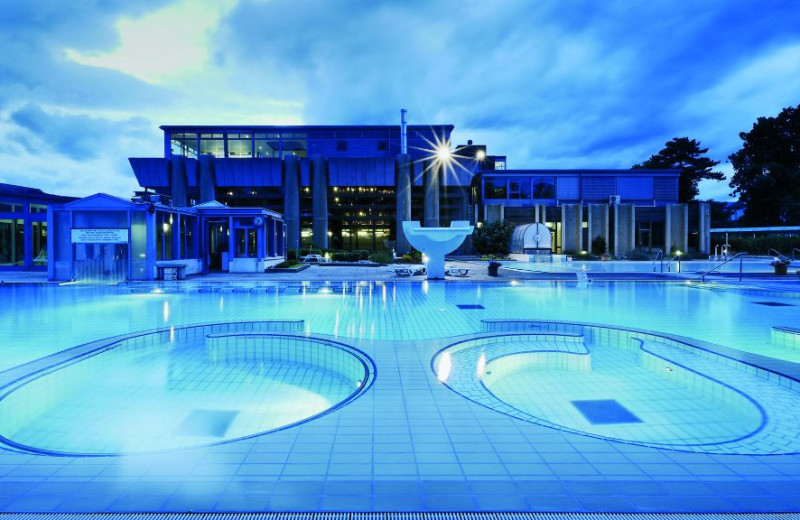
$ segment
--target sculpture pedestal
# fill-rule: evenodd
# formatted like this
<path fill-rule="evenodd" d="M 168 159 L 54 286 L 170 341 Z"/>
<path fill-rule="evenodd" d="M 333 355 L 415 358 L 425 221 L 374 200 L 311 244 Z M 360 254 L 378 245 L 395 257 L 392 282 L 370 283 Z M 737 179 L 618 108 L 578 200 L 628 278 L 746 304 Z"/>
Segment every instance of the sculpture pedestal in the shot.
<path fill-rule="evenodd" d="M 426 228 L 421 227 L 419 222 L 411 221 L 403 221 L 403 230 L 406 238 L 413 247 L 428 256 L 427 271 L 427 279 L 443 279 L 445 275 L 445 263 L 444 256 L 459 247 L 467 235 L 471 234 L 475 228 L 466 221 L 453 221 L 449 228 L 438 227 Z"/>

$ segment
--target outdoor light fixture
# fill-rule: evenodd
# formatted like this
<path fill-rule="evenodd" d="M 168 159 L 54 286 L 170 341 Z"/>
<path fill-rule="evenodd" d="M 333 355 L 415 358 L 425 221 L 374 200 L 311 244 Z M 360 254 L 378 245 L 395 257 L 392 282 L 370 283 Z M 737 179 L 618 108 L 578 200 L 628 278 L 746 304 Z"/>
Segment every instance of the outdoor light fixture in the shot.
<path fill-rule="evenodd" d="M 451 160 L 453 156 L 453 154 L 448 145 L 449 144 L 444 144 L 437 147 L 435 155 L 441 161 L 445 162 Z"/>
<path fill-rule="evenodd" d="M 485 160 L 486 156 L 486 152 L 484 150 L 480 149 L 479 149 L 476 154 L 476 159 L 477 161 L 481 161 Z"/>

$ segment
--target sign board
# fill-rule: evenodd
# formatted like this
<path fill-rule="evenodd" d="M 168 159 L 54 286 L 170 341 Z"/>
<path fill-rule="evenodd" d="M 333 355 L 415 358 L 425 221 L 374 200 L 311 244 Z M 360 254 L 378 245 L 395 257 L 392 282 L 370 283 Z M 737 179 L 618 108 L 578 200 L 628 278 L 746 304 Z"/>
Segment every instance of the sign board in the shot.
<path fill-rule="evenodd" d="M 71 242 L 74 244 L 101 243 L 113 244 L 129 243 L 129 229 L 97 228 L 73 228 L 71 231 Z"/>

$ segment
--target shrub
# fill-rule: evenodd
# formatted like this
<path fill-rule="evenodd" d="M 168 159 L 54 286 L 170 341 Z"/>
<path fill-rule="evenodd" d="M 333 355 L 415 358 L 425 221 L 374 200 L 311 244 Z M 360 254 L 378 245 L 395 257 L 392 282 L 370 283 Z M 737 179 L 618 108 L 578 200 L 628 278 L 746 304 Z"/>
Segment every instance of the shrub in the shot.
<path fill-rule="evenodd" d="M 391 252 L 387 251 L 376 251 L 369 255 L 369 259 L 370 261 L 382 264 L 388 264 L 392 262 L 393 258 Z"/>
<path fill-rule="evenodd" d="M 282 262 L 273 266 L 273 267 L 278 268 L 289 268 L 294 267 L 298 265 L 303 265 L 299 262 L 295 260 L 288 260 L 283 262 Z"/>
<path fill-rule="evenodd" d="M 511 236 L 515 228 L 514 224 L 506 221 L 501 222 L 495 222 L 476 229 L 473 234 L 473 246 L 478 254 L 482 254 L 499 255 L 506 256 L 509 252 Z"/>
<path fill-rule="evenodd" d="M 602 255 L 606 253 L 606 241 L 603 237 L 598 235 L 592 240 L 591 245 L 591 250 L 592 254 L 598 256 Z"/>
<path fill-rule="evenodd" d="M 776 250 L 787 256 L 792 257 L 791 253 L 794 248 L 800 248 L 800 236 L 790 236 L 768 235 L 757 237 L 730 237 L 728 241 L 731 252 L 745 252 L 755 255 L 769 255 L 769 249 L 771 248 Z M 724 245 L 724 237 L 713 236 L 711 247 L 713 252 L 714 245 Z"/>

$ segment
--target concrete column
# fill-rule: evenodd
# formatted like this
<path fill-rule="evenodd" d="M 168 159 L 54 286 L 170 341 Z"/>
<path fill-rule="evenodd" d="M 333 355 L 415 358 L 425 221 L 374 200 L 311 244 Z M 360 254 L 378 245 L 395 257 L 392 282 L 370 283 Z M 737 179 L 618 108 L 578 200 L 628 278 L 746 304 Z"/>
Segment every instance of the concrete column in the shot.
<path fill-rule="evenodd" d="M 609 241 L 609 206 L 605 204 L 588 204 L 588 237 L 589 243 L 588 248 L 591 249 L 592 241 L 599 236 L 603 238 L 606 245 L 604 253 L 608 253 Z"/>
<path fill-rule="evenodd" d="M 614 206 L 614 256 L 622 258 L 628 256 L 635 248 L 635 207 L 631 204 L 619 204 Z"/>
<path fill-rule="evenodd" d="M 546 223 L 546 204 L 535 204 L 533 207 L 533 223 L 542 223 L 542 224 Z"/>
<path fill-rule="evenodd" d="M 199 199 L 199 203 L 209 202 L 215 200 L 215 184 L 214 157 L 207 154 L 199 155 L 199 173 L 198 177 Z"/>
<path fill-rule="evenodd" d="M 562 251 L 565 253 L 575 254 L 584 250 L 583 246 L 582 219 L 582 204 L 564 204 L 561 206 L 562 212 L 561 226 L 562 236 Z"/>
<path fill-rule="evenodd" d="M 698 209 L 698 238 L 699 236 L 698 249 L 699 253 L 704 254 L 710 254 L 710 230 L 711 226 L 710 205 L 708 202 L 700 202 Z"/>
<path fill-rule="evenodd" d="M 312 177 L 311 181 L 312 189 L 312 242 L 315 247 L 323 249 L 328 249 L 328 197 L 327 164 L 326 160 L 323 156 L 317 155 L 312 158 Z"/>
<path fill-rule="evenodd" d="M 401 255 L 410 252 L 411 247 L 404 233 L 403 229 L 402 222 L 411 220 L 411 183 L 412 163 L 409 154 L 401 154 L 397 156 L 396 165 L 396 252 Z"/>
<path fill-rule="evenodd" d="M 665 207 L 665 253 L 670 253 L 675 249 L 685 252 L 688 247 L 688 204 L 670 204 Z"/>
<path fill-rule="evenodd" d="M 283 159 L 284 177 L 284 217 L 286 229 L 286 239 L 288 249 L 298 249 L 300 245 L 300 170 L 298 157 L 294 155 L 288 155 Z"/>
<path fill-rule="evenodd" d="M 423 227 L 439 227 L 439 218 L 440 210 L 439 206 L 440 188 L 439 178 L 440 172 L 438 167 L 432 166 L 426 170 L 423 177 L 424 191 L 424 218 Z"/>
<path fill-rule="evenodd" d="M 181 156 L 175 156 L 170 159 L 170 179 L 172 203 L 177 207 L 184 207 L 188 205 L 187 190 L 187 184 L 185 168 L 185 159 Z"/>

